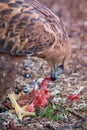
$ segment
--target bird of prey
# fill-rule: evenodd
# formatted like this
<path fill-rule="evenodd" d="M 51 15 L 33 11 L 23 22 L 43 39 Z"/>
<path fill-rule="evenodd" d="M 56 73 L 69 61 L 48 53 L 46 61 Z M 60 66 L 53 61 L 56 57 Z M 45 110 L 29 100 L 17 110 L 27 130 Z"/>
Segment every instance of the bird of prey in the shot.
<path fill-rule="evenodd" d="M 59 74 L 61 74 L 65 68 L 66 68 L 70 58 L 71 50 L 71 46 L 68 37 L 67 33 L 66 33 L 64 25 L 61 19 L 52 12 L 52 11 L 36 0 L 0 0 L 0 98 L 2 98 L 7 93 L 14 106 L 17 114 L 18 114 L 19 118 L 21 118 L 22 114 L 28 115 L 35 114 L 30 112 L 30 113 L 23 111 L 23 109 L 19 107 L 15 100 L 14 96 L 12 92 L 12 89 L 15 77 L 18 70 L 19 63 L 24 60 L 26 56 L 33 56 L 44 59 L 48 63 L 51 68 L 51 76 L 53 80 L 59 79 L 58 78 Z"/>

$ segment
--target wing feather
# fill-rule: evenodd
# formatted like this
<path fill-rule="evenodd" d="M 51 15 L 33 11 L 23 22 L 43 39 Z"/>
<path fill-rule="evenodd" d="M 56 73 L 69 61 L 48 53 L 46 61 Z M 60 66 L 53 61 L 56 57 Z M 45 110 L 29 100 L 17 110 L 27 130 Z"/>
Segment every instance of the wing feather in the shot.
<path fill-rule="evenodd" d="M 31 1 L 24 0 L 26 1 L 21 0 L 21 5 L 17 0 L 13 1 L 8 1 L 7 3 L 3 3 L 3 1 L 1 0 L 0 1 L 1 8 L 0 13 L 0 52 L 9 52 L 13 55 L 23 55 L 30 54 L 30 55 L 41 52 L 49 48 L 54 42 L 55 38 L 52 32 L 48 31 L 49 30 L 45 27 L 46 23 L 46 19 L 43 19 L 43 14 L 41 17 L 41 13 L 40 10 L 38 10 L 37 6 L 36 1 Z M 36 5 L 36 9 L 35 7 Z M 4 14 L 4 18 L 3 16 Z"/>
<path fill-rule="evenodd" d="M 33 55 L 37 53 L 39 53 L 49 48 L 53 45 L 55 38 L 53 34 L 46 31 L 43 25 L 40 25 L 39 21 L 35 23 L 34 22 L 33 26 L 31 26 L 29 25 L 21 34 L 19 39 L 18 37 L 18 41 L 20 38 L 21 42 L 20 40 L 18 44 L 16 44 L 17 42 L 17 40 L 15 44 L 14 43 L 15 47 L 14 45 L 11 50 L 11 54 L 22 55 L 30 54 Z"/>

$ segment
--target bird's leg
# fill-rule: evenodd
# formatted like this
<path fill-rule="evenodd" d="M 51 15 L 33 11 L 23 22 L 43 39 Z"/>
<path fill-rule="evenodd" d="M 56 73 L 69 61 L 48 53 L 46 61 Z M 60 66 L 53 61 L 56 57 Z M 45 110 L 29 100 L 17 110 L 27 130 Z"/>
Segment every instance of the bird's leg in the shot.
<path fill-rule="evenodd" d="M 23 117 L 28 116 L 35 116 L 35 113 L 33 112 L 28 112 L 24 110 L 24 109 L 20 107 L 16 101 L 14 94 L 15 93 L 10 93 L 12 94 L 8 94 L 8 96 L 11 102 L 13 107 L 15 110 L 16 114 L 17 114 L 19 119 L 22 120 Z"/>

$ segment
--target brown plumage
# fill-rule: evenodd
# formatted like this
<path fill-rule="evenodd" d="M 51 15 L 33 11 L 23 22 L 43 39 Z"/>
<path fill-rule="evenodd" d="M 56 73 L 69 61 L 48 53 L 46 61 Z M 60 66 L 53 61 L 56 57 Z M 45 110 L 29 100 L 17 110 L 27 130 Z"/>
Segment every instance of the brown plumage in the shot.
<path fill-rule="evenodd" d="M 12 92 L 11 91 L 11 89 L 7 89 L 13 86 L 13 84 L 17 70 L 19 64 L 21 60 L 24 60 L 26 55 L 36 56 L 40 58 L 42 58 L 47 61 L 51 68 L 51 75 L 53 79 L 57 79 L 58 75 L 61 73 L 63 68 L 66 68 L 67 65 L 70 57 L 71 49 L 67 34 L 64 27 L 63 23 L 59 17 L 58 17 L 46 7 L 37 1 L 35 0 L 0 0 L 0 99 L 4 94 Z"/>

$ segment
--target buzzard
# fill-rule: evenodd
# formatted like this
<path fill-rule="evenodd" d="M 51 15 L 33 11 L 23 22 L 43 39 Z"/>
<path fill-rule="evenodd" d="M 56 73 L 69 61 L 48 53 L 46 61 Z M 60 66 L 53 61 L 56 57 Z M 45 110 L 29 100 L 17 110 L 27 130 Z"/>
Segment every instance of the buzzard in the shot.
<path fill-rule="evenodd" d="M 61 19 L 57 16 L 50 10 L 42 4 L 36 0 L 0 0 L 0 98 L 1 98 L 6 94 L 7 94 L 15 108 L 17 114 L 18 114 L 19 118 L 21 118 L 20 116 L 24 114 L 26 115 L 29 114 L 27 115 L 35 114 L 30 112 L 30 113 L 26 112 L 21 108 L 17 105 L 13 92 L 12 94 L 12 89 L 15 77 L 18 70 L 18 65 L 19 67 L 20 62 L 24 60 L 26 56 L 33 56 L 44 59 L 48 63 L 51 68 L 51 76 L 53 80 L 59 79 L 58 78 L 59 74 L 63 73 L 63 70 L 66 68 L 70 58 L 71 50 L 71 46 L 68 37 L 67 33 L 66 33 L 64 25 Z"/>

